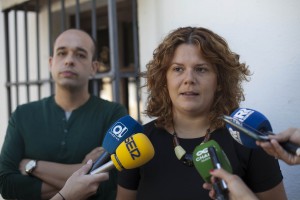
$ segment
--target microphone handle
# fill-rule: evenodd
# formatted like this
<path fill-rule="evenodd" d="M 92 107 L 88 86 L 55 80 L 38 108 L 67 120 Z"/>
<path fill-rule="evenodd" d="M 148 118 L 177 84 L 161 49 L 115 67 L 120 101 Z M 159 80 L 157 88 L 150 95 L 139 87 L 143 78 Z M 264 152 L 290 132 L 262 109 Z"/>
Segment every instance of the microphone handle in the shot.
<path fill-rule="evenodd" d="M 103 172 L 107 172 L 114 168 L 115 167 L 112 161 L 110 161 L 108 162 L 96 169 L 90 172 L 89 174 L 91 174 L 91 175 Z"/>
<path fill-rule="evenodd" d="M 213 183 L 213 187 L 215 191 L 215 196 L 216 200 L 229 200 L 228 195 L 228 194 L 226 191 L 225 193 L 223 189 L 222 191 L 222 187 L 219 184 L 220 179 L 215 180 L 218 182 Z"/>
<path fill-rule="evenodd" d="M 88 172 L 90 172 L 96 169 L 108 161 L 110 157 L 110 153 L 109 153 L 106 151 L 105 150 L 95 162 L 94 162 L 92 167 L 90 171 Z"/>
<path fill-rule="evenodd" d="M 286 141 L 288 142 L 281 142 L 279 143 L 285 150 L 294 155 L 300 156 L 300 149 L 299 145 L 297 145 L 293 143 Z"/>
<path fill-rule="evenodd" d="M 228 187 L 225 181 L 221 179 L 217 178 L 216 177 L 216 182 L 213 183 L 213 187 L 215 191 L 216 195 L 216 199 L 219 200 L 228 200 Z M 213 165 L 214 167 L 214 169 L 219 169 L 221 168 L 221 164 L 216 152 L 215 148 L 213 146 L 209 146 L 211 147 L 208 147 L 208 151 Z"/>
<path fill-rule="evenodd" d="M 294 155 L 300 156 L 300 146 L 293 143 L 289 141 L 285 141 L 287 142 L 279 142 L 279 143 L 285 150 Z M 274 133 L 269 131 L 269 132 L 266 133 L 270 135 L 275 135 Z"/>
<path fill-rule="evenodd" d="M 218 169 L 222 168 L 221 164 L 216 152 L 215 148 L 211 146 L 212 147 L 208 147 L 208 151 L 213 165 L 214 169 Z M 218 179 L 218 181 L 220 184 L 222 191 L 227 192 L 228 187 L 225 181 L 221 179 Z"/>

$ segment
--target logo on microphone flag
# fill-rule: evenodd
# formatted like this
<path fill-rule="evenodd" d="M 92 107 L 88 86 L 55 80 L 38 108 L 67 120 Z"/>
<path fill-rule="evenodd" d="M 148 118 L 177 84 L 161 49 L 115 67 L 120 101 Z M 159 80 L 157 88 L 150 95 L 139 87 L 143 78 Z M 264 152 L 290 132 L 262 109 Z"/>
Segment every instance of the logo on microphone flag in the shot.
<path fill-rule="evenodd" d="M 205 182 L 210 182 L 210 178 L 211 176 L 209 172 L 212 169 L 214 169 L 213 162 L 212 164 L 212 159 L 208 151 L 208 147 L 214 147 L 215 149 L 222 168 L 231 173 L 232 173 L 232 168 L 228 158 L 218 143 L 214 140 L 210 140 L 206 142 L 199 145 L 194 149 L 193 154 L 193 162 L 195 167 Z"/>
<path fill-rule="evenodd" d="M 128 130 L 128 129 L 124 124 L 120 122 L 116 122 L 109 130 L 109 134 L 110 134 L 115 138 L 118 140 L 124 136 Z"/>

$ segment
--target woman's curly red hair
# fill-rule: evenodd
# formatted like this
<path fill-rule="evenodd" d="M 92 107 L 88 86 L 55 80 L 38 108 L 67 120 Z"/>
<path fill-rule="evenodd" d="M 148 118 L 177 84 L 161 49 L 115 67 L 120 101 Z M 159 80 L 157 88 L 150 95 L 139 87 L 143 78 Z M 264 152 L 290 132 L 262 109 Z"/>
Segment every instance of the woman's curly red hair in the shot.
<path fill-rule="evenodd" d="M 224 126 L 224 122 L 218 118 L 222 115 L 230 115 L 231 112 L 239 106 L 240 102 L 244 100 L 244 95 L 242 86 L 241 85 L 243 80 L 248 81 L 248 76 L 250 76 L 250 72 L 245 63 L 240 63 L 239 59 L 239 55 L 231 51 L 226 41 L 221 37 L 215 33 L 207 29 L 200 27 L 182 27 L 175 30 L 165 37 L 161 44 L 154 50 L 153 58 L 146 66 L 146 71 L 141 74 L 146 80 L 145 85 L 149 94 L 147 101 L 147 107 L 144 113 L 151 117 L 157 117 L 157 126 L 167 126 L 172 124 L 172 103 L 166 86 L 167 82 L 166 78 L 166 74 L 176 49 L 181 44 L 191 44 L 199 47 L 204 58 L 214 66 L 216 70 L 219 89 L 215 94 L 215 96 L 210 113 L 210 118 L 211 126 L 218 128 Z"/>

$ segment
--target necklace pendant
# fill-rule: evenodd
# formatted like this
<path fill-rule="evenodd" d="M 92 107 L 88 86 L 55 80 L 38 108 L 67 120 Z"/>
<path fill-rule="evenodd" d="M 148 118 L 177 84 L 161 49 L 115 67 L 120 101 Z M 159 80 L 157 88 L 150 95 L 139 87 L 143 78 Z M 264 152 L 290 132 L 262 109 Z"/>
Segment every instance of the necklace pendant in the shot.
<path fill-rule="evenodd" d="M 181 160 L 186 153 L 186 151 L 179 145 L 174 148 L 174 149 L 176 157 L 180 160 Z"/>
<path fill-rule="evenodd" d="M 176 133 L 174 133 L 173 136 L 174 136 L 173 138 L 174 148 L 175 154 L 178 160 L 179 160 L 185 165 L 191 167 L 193 166 L 193 159 L 192 154 L 187 154 L 185 150 L 184 150 L 182 146 L 179 145 L 179 143 Z"/>

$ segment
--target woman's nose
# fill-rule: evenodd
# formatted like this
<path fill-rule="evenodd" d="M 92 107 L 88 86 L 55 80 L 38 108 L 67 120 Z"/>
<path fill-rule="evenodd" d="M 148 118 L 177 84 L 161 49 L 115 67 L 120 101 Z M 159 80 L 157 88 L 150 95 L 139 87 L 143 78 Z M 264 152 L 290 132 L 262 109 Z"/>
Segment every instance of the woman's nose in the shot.
<path fill-rule="evenodd" d="M 186 70 L 185 74 L 185 78 L 184 83 L 187 84 L 194 84 L 195 82 L 195 75 L 193 71 L 194 70 Z"/>

